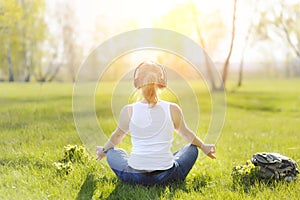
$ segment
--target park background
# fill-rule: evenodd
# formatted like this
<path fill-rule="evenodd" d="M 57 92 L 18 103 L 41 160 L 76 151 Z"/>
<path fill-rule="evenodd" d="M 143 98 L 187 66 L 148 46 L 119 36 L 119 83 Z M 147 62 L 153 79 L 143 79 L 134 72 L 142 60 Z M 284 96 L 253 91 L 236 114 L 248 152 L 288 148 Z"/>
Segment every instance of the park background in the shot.
<path fill-rule="evenodd" d="M 178 0 L 174 1 L 95 1 L 9 0 L 0 0 L 0 7 L 0 115 L 1 147 L 0 164 L 1 169 L 0 197 L 4 199 L 88 199 L 92 198 L 109 199 L 178 199 L 191 198 L 238 199 L 255 198 L 272 199 L 285 198 L 298 199 L 300 187 L 298 180 L 289 184 L 279 183 L 272 185 L 256 185 L 248 190 L 232 188 L 231 168 L 236 164 L 242 163 L 251 158 L 252 154 L 263 151 L 279 152 L 291 157 L 299 163 L 300 95 L 300 1 L 294 0 L 281 1 L 277 0 L 257 1 L 259 0 L 193 1 Z M 165 52 L 157 51 L 138 51 L 119 58 L 111 64 L 110 68 L 102 78 L 107 95 L 98 95 L 97 116 L 107 136 L 117 127 L 109 106 L 112 85 L 128 68 L 132 68 L 145 59 L 157 60 L 183 75 L 195 89 L 201 105 L 201 124 L 197 131 L 201 136 L 208 128 L 211 104 L 208 92 L 217 92 L 225 88 L 227 97 L 227 110 L 224 128 L 218 142 L 218 160 L 199 159 L 184 184 L 176 184 L 164 187 L 145 188 L 140 186 L 132 186 L 120 183 L 107 166 L 106 161 L 73 164 L 71 172 L 67 175 L 59 174 L 53 163 L 59 161 L 63 155 L 64 147 L 70 144 L 82 145 L 75 126 L 72 113 L 72 92 L 77 73 L 85 59 L 103 42 L 118 34 L 140 28 L 160 28 L 175 31 L 188 37 L 203 47 L 219 71 L 223 84 L 215 83 L 214 79 L 210 79 L 209 87 L 202 87 L 202 79 L 195 75 L 191 66 L 181 58 Z M 87 72 L 86 77 L 92 76 L 93 72 Z M 95 61 L 95 70 L 99 67 Z M 207 65 L 207 69 L 214 66 Z"/>

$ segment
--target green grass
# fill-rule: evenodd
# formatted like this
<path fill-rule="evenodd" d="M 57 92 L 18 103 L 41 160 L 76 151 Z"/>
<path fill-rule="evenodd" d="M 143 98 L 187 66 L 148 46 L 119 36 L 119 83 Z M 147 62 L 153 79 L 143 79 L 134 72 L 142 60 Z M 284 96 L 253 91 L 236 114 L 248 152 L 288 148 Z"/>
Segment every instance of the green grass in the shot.
<path fill-rule="evenodd" d="M 288 199 L 300 199 L 300 185 L 299 180 L 291 183 L 276 183 L 272 185 L 266 185 L 262 184 L 253 186 L 247 193 L 241 189 L 234 190 L 232 186 L 231 169 L 236 164 L 243 163 L 250 158 L 254 153 L 264 151 L 278 152 L 288 156 L 300 163 L 300 147 L 299 143 L 300 129 L 300 80 L 294 80 L 252 80 L 246 81 L 244 86 L 237 90 L 230 86 L 227 93 L 227 108 L 226 121 L 222 133 L 217 144 L 217 160 L 211 160 L 200 156 L 185 182 L 164 186 L 147 187 L 130 185 L 119 182 L 107 165 L 105 160 L 98 162 L 93 160 L 86 164 L 75 164 L 72 172 L 67 175 L 58 175 L 52 163 L 58 161 L 63 157 L 63 147 L 69 144 L 82 144 L 75 128 L 72 111 L 72 95 L 73 85 L 60 83 L 44 84 L 32 83 L 28 84 L 16 83 L 0 83 L 0 199 Z M 104 101 L 96 106 L 97 114 L 100 123 L 107 135 L 115 128 L 116 124 L 112 118 L 107 102 L 109 102 L 109 95 L 102 95 L 96 96 L 97 102 Z M 199 87 L 198 96 L 201 109 L 201 121 L 198 131 L 201 137 L 209 125 L 210 99 L 203 87 Z M 124 143 L 122 147 L 127 148 Z M 197 87 L 197 83 L 192 84 Z"/>

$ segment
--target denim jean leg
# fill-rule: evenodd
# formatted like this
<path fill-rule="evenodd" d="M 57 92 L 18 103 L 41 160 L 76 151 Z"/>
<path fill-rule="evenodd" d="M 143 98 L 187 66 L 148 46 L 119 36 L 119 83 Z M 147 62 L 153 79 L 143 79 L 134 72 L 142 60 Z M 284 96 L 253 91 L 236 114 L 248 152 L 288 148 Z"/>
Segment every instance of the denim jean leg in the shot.
<path fill-rule="evenodd" d="M 107 161 L 110 167 L 121 181 L 129 183 L 133 183 L 146 184 L 150 181 L 144 179 L 149 177 L 146 177 L 141 173 L 132 168 L 128 165 L 128 161 L 129 155 L 124 150 L 116 148 L 115 148 L 108 150 L 106 157 L 107 157 Z"/>
<path fill-rule="evenodd" d="M 196 146 L 192 145 L 186 145 L 176 152 L 174 154 L 175 161 L 174 166 L 170 169 L 157 175 L 158 183 L 167 184 L 174 182 L 183 181 L 193 166 L 198 156 L 198 150 Z"/>
<path fill-rule="evenodd" d="M 185 177 L 186 177 L 193 166 L 198 156 L 198 149 L 195 145 L 189 144 L 190 145 L 186 145 L 183 147 L 178 151 L 174 153 L 175 160 L 178 164 L 179 171 L 181 171 L 181 179 L 185 179 Z M 179 173 L 178 176 L 180 176 Z"/>
<path fill-rule="evenodd" d="M 198 154 L 198 150 L 196 146 L 192 145 L 186 145 L 174 154 L 175 162 L 173 167 L 165 171 L 161 172 L 157 174 L 149 173 L 142 173 L 132 168 L 128 164 L 128 160 L 129 156 L 124 150 L 115 148 L 108 150 L 107 155 L 107 160 L 109 165 L 121 181 L 129 183 L 136 183 L 144 185 L 166 184 L 177 181 L 184 180 L 187 175 L 193 166 L 197 158 Z"/>
<path fill-rule="evenodd" d="M 111 169 L 121 171 L 126 171 L 126 170 L 128 167 L 128 159 L 129 155 L 123 149 L 115 148 L 111 148 L 113 149 L 109 149 L 106 155 L 107 161 Z"/>

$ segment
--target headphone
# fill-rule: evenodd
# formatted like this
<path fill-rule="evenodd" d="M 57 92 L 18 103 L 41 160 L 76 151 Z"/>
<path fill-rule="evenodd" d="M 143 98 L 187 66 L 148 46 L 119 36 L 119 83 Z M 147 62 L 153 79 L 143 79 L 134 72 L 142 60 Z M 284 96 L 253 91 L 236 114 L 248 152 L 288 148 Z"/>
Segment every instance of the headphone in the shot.
<path fill-rule="evenodd" d="M 157 77 L 157 81 L 152 83 L 158 84 L 159 86 L 166 87 L 167 83 L 167 80 L 165 68 L 161 65 L 155 62 L 151 61 L 144 61 L 138 65 L 134 72 L 134 87 L 138 89 L 149 83 L 144 84 L 143 82 L 145 78 L 144 76 L 143 79 L 139 76 L 139 70 L 143 67 L 147 67 L 151 70 L 151 68 L 158 68 L 160 71 L 160 73 L 155 72 L 151 71 L 149 73 L 148 71 L 149 75 L 153 74 Z"/>

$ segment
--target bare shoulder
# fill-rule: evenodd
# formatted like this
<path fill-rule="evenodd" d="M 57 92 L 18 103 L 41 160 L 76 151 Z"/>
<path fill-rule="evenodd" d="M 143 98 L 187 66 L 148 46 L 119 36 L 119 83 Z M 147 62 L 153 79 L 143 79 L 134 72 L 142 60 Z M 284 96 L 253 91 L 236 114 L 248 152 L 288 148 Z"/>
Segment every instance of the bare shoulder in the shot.
<path fill-rule="evenodd" d="M 132 110 L 132 104 L 128 104 L 124 106 L 123 105 L 122 111 L 127 111 Z"/>
<path fill-rule="evenodd" d="M 175 103 L 170 103 L 170 111 L 172 115 L 181 115 L 182 111 L 180 107 Z"/>
<path fill-rule="evenodd" d="M 175 103 L 171 103 L 170 106 L 170 112 L 172 120 L 176 129 L 179 127 L 182 120 L 182 111 L 180 107 L 176 104 Z"/>
<path fill-rule="evenodd" d="M 127 133 L 129 129 L 129 123 L 131 118 L 132 112 L 132 105 L 125 105 L 120 112 L 119 121 L 119 123 L 118 128 L 124 132 L 125 133 Z"/>
<path fill-rule="evenodd" d="M 178 129 L 179 128 L 182 121 L 182 113 L 181 109 L 177 104 L 173 103 L 171 103 L 170 106 L 170 112 L 171 116 L 175 129 Z"/>
<path fill-rule="evenodd" d="M 120 112 L 120 116 L 125 117 L 129 117 L 130 118 L 132 114 L 132 104 L 127 104 L 129 105 L 126 105 L 122 108 Z"/>

